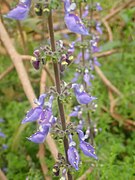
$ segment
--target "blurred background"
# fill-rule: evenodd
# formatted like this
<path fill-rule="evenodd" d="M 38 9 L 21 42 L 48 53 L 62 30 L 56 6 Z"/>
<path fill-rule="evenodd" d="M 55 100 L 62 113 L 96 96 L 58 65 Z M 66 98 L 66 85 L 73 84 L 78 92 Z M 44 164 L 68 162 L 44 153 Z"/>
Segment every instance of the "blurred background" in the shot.
<path fill-rule="evenodd" d="M 79 172 L 73 172 L 75 179 L 102 180 L 134 180 L 135 178 L 135 92 L 135 4 L 135 0 L 99 0 L 103 10 L 99 13 L 94 12 L 94 18 L 101 22 L 103 33 L 100 37 L 99 45 L 101 52 L 97 54 L 101 66 L 96 68 L 94 74 L 95 78 L 92 82 L 93 91 L 93 95 L 98 98 L 97 103 L 98 107 L 92 115 L 92 119 L 94 124 L 96 149 L 96 153 L 100 159 L 97 161 L 82 155 L 81 161 L 82 161 Z M 40 157 L 39 146 L 27 140 L 26 137 L 29 137 L 36 130 L 36 124 L 32 123 L 22 126 L 21 122 L 30 106 L 34 96 L 31 92 L 26 93 L 27 86 L 24 92 L 24 83 L 22 87 L 23 75 L 21 73 L 21 79 L 16 70 L 15 65 L 7 48 L 0 38 L 0 170 L 0 180 L 8 180 L 40 180 L 49 178 L 54 180 L 59 178 L 54 177 L 52 170 L 55 161 L 50 151 L 50 148 L 46 142 Z M 6 0 L 1 0 L 0 10 L 2 23 L 8 33 L 10 40 L 22 59 L 25 69 L 28 74 L 33 90 L 38 98 L 41 91 L 41 74 L 45 73 L 44 78 L 45 86 L 47 90 L 52 83 L 47 72 L 42 70 L 42 68 L 38 71 L 34 70 L 30 60 L 34 50 L 47 42 L 49 37 L 47 25 L 47 17 L 37 16 L 34 11 L 34 7 L 32 5 L 29 17 L 25 20 L 21 22 L 5 18 L 4 15 L 19 2 L 18 1 Z M 60 5 L 58 1 L 53 1 L 53 6 L 57 8 L 53 13 L 55 37 L 56 40 L 62 39 L 67 45 L 79 37 L 68 30 L 64 23 L 64 15 L 63 4 Z M 62 78 L 68 82 L 73 78 L 75 65 L 72 65 Z M 62 152 L 63 147 L 61 142 L 56 141 L 57 148 Z M 65 110 L 68 115 L 72 104 L 67 104 Z M 49 73 L 53 74 L 53 72 L 48 64 Z M 26 95 L 31 94 L 29 101 Z M 41 158 L 44 163 L 44 169 L 42 165 Z M 54 109 L 54 113 L 57 114 L 57 109 Z M 7 45 L 9 41 L 5 38 Z"/>

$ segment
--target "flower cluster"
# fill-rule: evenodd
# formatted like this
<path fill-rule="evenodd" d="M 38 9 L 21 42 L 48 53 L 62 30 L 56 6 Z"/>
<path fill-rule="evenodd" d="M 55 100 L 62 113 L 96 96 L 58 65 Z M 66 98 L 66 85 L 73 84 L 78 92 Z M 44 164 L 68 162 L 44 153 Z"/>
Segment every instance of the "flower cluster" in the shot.
<path fill-rule="evenodd" d="M 57 118 L 53 116 L 52 109 L 53 96 L 50 96 L 49 101 L 47 102 L 45 102 L 46 94 L 43 94 L 38 97 L 40 98 L 35 100 L 35 104 L 37 104 L 37 107 L 34 108 L 29 111 L 28 112 L 25 118 L 22 120 L 22 124 L 29 122 L 32 122 L 37 121 L 39 127 L 36 133 L 35 133 L 27 139 L 35 143 L 43 143 L 46 137 L 49 132 L 50 129 L 56 121 Z"/>

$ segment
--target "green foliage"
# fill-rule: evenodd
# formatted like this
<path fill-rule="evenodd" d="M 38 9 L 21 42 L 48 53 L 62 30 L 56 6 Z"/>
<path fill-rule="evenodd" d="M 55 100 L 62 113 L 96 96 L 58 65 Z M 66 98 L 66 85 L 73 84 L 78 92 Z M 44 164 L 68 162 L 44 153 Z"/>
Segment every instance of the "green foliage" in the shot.
<path fill-rule="evenodd" d="M 123 122 L 119 122 L 110 116 L 109 109 L 110 104 L 108 96 L 108 91 L 107 89 L 97 74 L 95 72 L 95 78 L 92 83 L 93 87 L 92 94 L 98 98 L 97 102 L 98 106 L 97 110 L 91 115 L 93 122 L 96 126 L 97 133 L 95 137 L 96 150 L 99 160 L 96 161 L 81 154 L 82 160 L 79 172 L 73 172 L 75 179 L 81 176 L 90 166 L 93 170 L 87 177 L 88 180 L 98 179 L 103 180 L 135 180 L 135 171 L 134 173 L 135 166 L 135 134 L 134 130 L 128 130 L 127 127 L 124 127 Z M 21 126 L 21 120 L 23 119 L 25 114 L 30 107 L 21 86 L 19 79 L 15 70 L 12 71 L 0 81 L 0 117 L 4 119 L 5 123 L 0 123 L 0 128 L 6 135 L 5 139 L 0 138 L 0 167 L 2 170 L 7 167 L 6 175 L 9 180 L 23 180 L 27 178 L 30 180 L 42 180 L 43 176 L 37 155 L 38 151 L 38 145 L 28 141 L 26 138 L 36 131 L 36 123 L 30 123 L 25 126 Z M 129 8 L 120 12 L 119 17 L 120 19 L 111 22 L 111 28 L 114 36 L 113 42 L 108 42 L 106 35 L 107 33 L 104 27 L 104 34 L 100 43 L 102 51 L 114 49 L 118 49 L 118 52 L 109 56 L 100 58 L 101 68 L 108 79 L 122 92 L 123 96 L 121 97 L 117 97 L 116 112 L 123 116 L 125 119 L 129 119 L 135 122 L 135 77 L 134 73 L 135 65 L 135 55 L 134 51 L 135 45 L 134 28 L 135 30 L 134 16 L 135 8 Z M 27 36 L 26 42 L 29 42 L 27 46 L 30 54 L 31 55 L 35 47 L 37 47 L 40 42 L 37 40 L 32 40 L 35 32 L 43 35 L 40 29 L 35 27 L 41 22 L 41 19 L 33 18 L 25 21 L 22 24 L 23 29 Z M 52 158 L 48 148 L 46 151 L 45 161 L 49 169 L 49 173 L 52 178 L 55 179 L 52 173 L 52 168 L 54 164 L 53 158 Z M 5 72 L 3 71 L 11 65 L 10 59 L 7 56 L 1 55 L 0 60 L 1 64 L 0 69 L 0 73 Z M 102 0 L 101 3 L 103 6 L 104 10 L 102 14 L 106 15 L 114 4 L 114 0 Z M 71 70 L 67 69 L 63 78 L 68 82 L 72 79 L 76 66 L 70 64 Z M 5 20 L 9 32 L 17 39 L 16 26 L 15 22 L 9 24 L 9 20 Z M 30 65 L 28 69 L 30 77 L 38 80 L 41 72 L 33 71 Z M 71 103 L 64 104 L 66 113 L 70 114 L 70 108 L 76 103 L 74 98 Z M 39 94 L 39 81 L 36 83 L 32 81 L 33 86 L 37 94 Z M 50 8 L 55 8 L 59 6 L 58 1 L 53 0 Z M 61 143 L 57 142 L 58 147 L 61 153 L 63 150 L 63 146 Z M 56 101 L 54 104 L 54 114 L 57 114 Z M 4 150 L 2 148 L 2 144 L 7 144 L 8 148 Z M 46 85 L 51 84 L 48 77 Z M 56 35 L 56 39 L 58 39 L 60 35 Z M 74 121 L 73 117 L 70 121 Z M 72 38 L 74 41 L 75 37 Z"/>

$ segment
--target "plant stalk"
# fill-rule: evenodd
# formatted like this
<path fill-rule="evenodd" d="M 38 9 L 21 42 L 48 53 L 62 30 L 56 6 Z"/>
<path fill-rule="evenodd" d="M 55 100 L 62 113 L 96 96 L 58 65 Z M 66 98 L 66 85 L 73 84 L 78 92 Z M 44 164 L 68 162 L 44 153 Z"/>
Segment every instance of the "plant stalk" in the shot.
<path fill-rule="evenodd" d="M 61 89 L 60 78 L 60 74 L 59 67 L 57 62 L 53 62 L 53 66 L 55 77 L 55 79 L 56 89 L 59 95 L 61 94 Z M 52 12 L 50 12 L 50 14 L 48 18 L 49 33 L 50 35 L 51 46 L 53 53 L 55 50 L 55 41 L 54 36 L 53 25 Z M 59 98 L 58 96 L 57 103 L 58 101 L 58 106 L 60 115 L 60 119 L 61 121 L 63 131 L 67 130 L 66 129 L 66 123 L 65 118 L 64 107 L 60 99 Z M 65 136 L 63 140 L 65 154 L 66 156 L 66 160 L 68 164 L 68 158 L 67 154 L 68 146 L 68 140 Z M 68 170 L 67 177 L 68 175 L 68 180 L 72 180 L 72 176 Z"/>

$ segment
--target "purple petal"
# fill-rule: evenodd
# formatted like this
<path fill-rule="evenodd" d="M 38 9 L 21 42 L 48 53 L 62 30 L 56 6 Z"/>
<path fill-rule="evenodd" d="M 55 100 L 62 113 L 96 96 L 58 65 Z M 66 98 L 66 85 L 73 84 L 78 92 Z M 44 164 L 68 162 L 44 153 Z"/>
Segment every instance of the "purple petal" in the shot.
<path fill-rule="evenodd" d="M 83 104 L 88 104 L 95 99 L 97 98 L 90 96 L 85 92 L 81 92 L 83 93 L 76 94 L 76 98 L 78 102 L 78 103 Z"/>
<path fill-rule="evenodd" d="M 6 136 L 4 133 L 0 132 L 0 137 L 5 138 Z"/>
<path fill-rule="evenodd" d="M 36 59 L 37 60 L 32 60 L 32 64 L 35 69 L 35 70 L 39 70 L 40 66 L 40 60 Z"/>
<path fill-rule="evenodd" d="M 4 150 L 8 148 L 9 147 L 5 144 L 2 144 L 2 147 Z"/>
<path fill-rule="evenodd" d="M 80 141 L 80 148 L 85 155 L 91 157 L 96 158 L 94 159 L 98 159 L 95 153 L 95 151 L 93 147 L 94 146 L 92 146 L 88 143 L 84 141 Z"/>
<path fill-rule="evenodd" d="M 71 82 L 74 83 L 77 81 L 80 74 L 81 73 L 77 72 L 74 74 L 74 77 Z"/>
<path fill-rule="evenodd" d="M 101 64 L 97 61 L 97 57 L 93 57 L 95 58 L 92 60 L 94 60 L 94 64 L 97 66 L 101 66 Z"/>
<path fill-rule="evenodd" d="M 64 5 L 65 11 L 67 14 L 70 10 L 69 8 L 70 6 L 70 0 L 64 0 Z"/>
<path fill-rule="evenodd" d="M 0 118 L 0 123 L 5 121 L 4 120 L 4 119 Z"/>
<path fill-rule="evenodd" d="M 84 78 L 83 78 L 87 85 L 90 86 L 91 86 L 90 79 L 90 77 L 89 73 L 85 73 L 84 76 Z"/>
<path fill-rule="evenodd" d="M 102 6 L 101 8 L 100 3 L 96 3 L 96 7 L 97 11 L 102 11 Z"/>
<path fill-rule="evenodd" d="M 33 102 L 36 102 L 34 103 L 42 107 L 44 104 L 45 99 L 47 96 L 47 94 L 41 94 L 39 97 L 39 99 L 37 99 Z"/>
<path fill-rule="evenodd" d="M 19 3 L 17 6 L 17 7 L 10 11 L 9 12 L 6 16 L 8 18 L 14 19 L 17 20 L 23 20 L 28 16 L 29 8 L 28 6 L 23 3 Z"/>
<path fill-rule="evenodd" d="M 40 124 L 46 124 L 50 122 L 53 117 L 52 110 L 53 109 L 47 108 L 43 110 L 41 114 L 41 116 L 38 122 Z"/>
<path fill-rule="evenodd" d="M 29 7 L 31 6 L 31 0 L 20 0 L 20 3 L 23 3 Z"/>
<path fill-rule="evenodd" d="M 77 57 L 78 58 L 74 60 L 75 65 L 76 64 L 79 64 L 81 60 L 82 56 L 82 52 L 80 52 Z"/>
<path fill-rule="evenodd" d="M 71 146 L 71 148 L 70 146 L 67 152 L 68 156 L 68 160 L 72 167 L 73 167 L 77 170 L 79 169 L 78 165 L 79 167 L 80 158 L 78 153 L 76 149 L 77 148 L 75 148 Z"/>
<path fill-rule="evenodd" d="M 77 15 L 73 14 L 66 14 L 65 17 L 65 23 L 68 29 L 73 32 L 76 33 L 83 35 L 89 35 L 87 28 L 86 28 L 81 20 Z"/>
<path fill-rule="evenodd" d="M 88 50 L 86 50 L 85 54 L 84 54 L 86 62 L 88 59 L 89 61 L 90 55 L 90 54 Z"/>
<path fill-rule="evenodd" d="M 38 131 L 34 134 L 28 138 L 27 139 L 35 143 L 39 143 L 37 144 L 43 143 L 46 137 L 49 132 L 49 126 L 46 126 L 46 130 L 44 126 L 44 131 L 43 132 L 39 131 Z"/>
<path fill-rule="evenodd" d="M 101 25 L 98 21 L 96 24 L 96 29 L 102 36 L 102 30 Z"/>
<path fill-rule="evenodd" d="M 83 125 L 81 124 L 80 123 L 77 127 L 77 132 L 80 140 L 83 140 L 84 136 L 84 134 L 82 130 Z"/>
<path fill-rule="evenodd" d="M 73 111 L 68 115 L 72 117 L 77 117 L 78 115 L 78 111 Z"/>
<path fill-rule="evenodd" d="M 27 113 L 26 117 L 22 120 L 22 124 L 29 122 L 32 122 L 38 120 L 38 119 L 40 116 L 42 112 L 42 108 L 41 107 L 37 107 L 33 109 L 32 109 Z"/>

